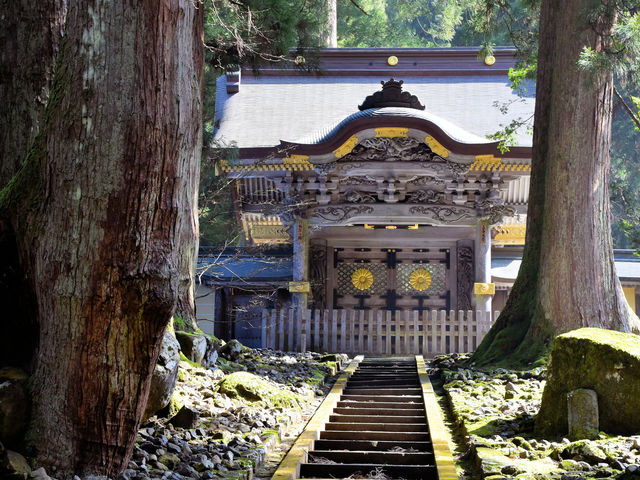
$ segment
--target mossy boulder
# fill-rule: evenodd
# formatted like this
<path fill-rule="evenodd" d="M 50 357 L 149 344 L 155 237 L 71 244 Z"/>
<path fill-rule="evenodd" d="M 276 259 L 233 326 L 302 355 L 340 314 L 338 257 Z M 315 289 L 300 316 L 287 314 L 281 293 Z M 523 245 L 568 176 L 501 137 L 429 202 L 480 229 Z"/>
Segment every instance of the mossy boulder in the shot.
<path fill-rule="evenodd" d="M 271 407 L 300 408 L 302 399 L 297 395 L 287 390 L 283 389 L 252 373 L 240 371 L 231 374 L 222 379 L 218 385 L 218 391 L 232 398 L 240 398 L 253 403 L 257 403 L 261 402 L 265 405 Z"/>
<path fill-rule="evenodd" d="M 567 435 L 568 429 L 567 393 L 584 388 L 595 390 L 598 398 L 600 429 L 608 433 L 626 435 L 640 433 L 640 336 L 632 334 L 594 328 L 583 328 L 566 333 L 555 338 L 552 348 L 550 364 L 540 410 L 536 420 L 536 432 L 543 436 Z"/>
<path fill-rule="evenodd" d="M 182 331 L 176 331 L 176 337 L 180 345 L 180 349 L 186 358 L 195 363 L 201 364 L 207 349 L 207 336 L 204 334 L 193 333 Z"/>

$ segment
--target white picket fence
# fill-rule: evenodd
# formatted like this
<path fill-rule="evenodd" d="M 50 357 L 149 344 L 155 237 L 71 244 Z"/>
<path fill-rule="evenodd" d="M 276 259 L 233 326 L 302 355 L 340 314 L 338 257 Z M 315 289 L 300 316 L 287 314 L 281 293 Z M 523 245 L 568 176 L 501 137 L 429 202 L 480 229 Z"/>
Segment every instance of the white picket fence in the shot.
<path fill-rule="evenodd" d="M 468 352 L 475 350 L 492 324 L 492 312 L 442 310 L 397 312 L 394 317 L 391 311 L 373 310 L 283 310 L 263 310 L 261 331 L 263 346 L 284 351 L 312 351 L 319 352 L 379 355 L 406 354 L 436 355 L 441 353 Z M 496 310 L 493 319 L 500 314 Z"/>

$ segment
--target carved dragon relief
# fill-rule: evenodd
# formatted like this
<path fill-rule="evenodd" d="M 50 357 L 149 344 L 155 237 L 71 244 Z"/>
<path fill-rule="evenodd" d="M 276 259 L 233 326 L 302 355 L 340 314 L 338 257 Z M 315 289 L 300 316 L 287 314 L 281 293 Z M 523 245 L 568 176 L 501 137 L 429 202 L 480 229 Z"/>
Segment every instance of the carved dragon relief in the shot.
<path fill-rule="evenodd" d="M 348 189 L 344 194 L 345 201 L 349 203 L 377 203 L 377 195 L 374 195 L 374 193 L 362 190 L 352 189 Z"/>
<path fill-rule="evenodd" d="M 340 173 L 353 168 L 362 168 L 366 162 L 414 162 L 431 171 L 439 177 L 460 175 L 467 173 L 471 165 L 456 162 L 440 156 L 433 152 L 428 145 L 414 138 L 406 137 L 389 138 L 385 137 L 376 137 L 361 140 L 350 153 L 344 156 L 337 161 L 327 164 L 317 164 L 314 168 L 323 174 L 330 173 Z"/>
<path fill-rule="evenodd" d="M 492 197 L 479 202 L 476 205 L 478 216 L 483 218 L 487 218 L 490 225 L 494 225 L 500 223 L 503 219 L 505 217 L 511 216 L 515 214 L 515 208 L 505 205 L 504 204 L 504 199 L 497 197 Z"/>
<path fill-rule="evenodd" d="M 442 201 L 443 195 L 442 193 L 435 190 L 429 189 L 419 189 L 409 193 L 407 203 L 417 203 L 421 204 L 426 203 L 439 203 Z"/>
<path fill-rule="evenodd" d="M 341 222 L 357 215 L 370 214 L 374 213 L 374 208 L 372 206 L 364 205 L 359 205 L 357 206 L 329 206 L 316 208 L 314 212 L 314 216 L 333 222 Z"/>
<path fill-rule="evenodd" d="M 476 219 L 476 214 L 474 210 L 468 207 L 448 206 L 434 205 L 430 206 L 420 205 L 409 207 L 409 213 L 416 215 L 423 215 L 431 218 L 443 223 L 454 223 L 466 219 Z"/>

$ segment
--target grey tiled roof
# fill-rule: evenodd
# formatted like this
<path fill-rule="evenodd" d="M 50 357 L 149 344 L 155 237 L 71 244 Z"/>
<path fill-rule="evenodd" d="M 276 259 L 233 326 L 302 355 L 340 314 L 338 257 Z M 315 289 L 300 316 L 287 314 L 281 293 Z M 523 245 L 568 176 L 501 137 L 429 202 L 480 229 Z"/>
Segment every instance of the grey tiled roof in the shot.
<path fill-rule="evenodd" d="M 215 135 L 216 139 L 226 142 L 235 142 L 238 147 L 265 147 L 278 145 L 281 140 L 296 142 L 318 138 L 350 115 L 358 112 L 358 106 L 367 96 L 380 89 L 380 81 L 389 79 L 372 76 L 351 77 L 337 76 L 283 76 L 241 77 L 239 93 L 227 94 L 225 77 L 218 78 L 215 117 L 219 125 Z M 416 96 L 426 107 L 425 113 L 433 118 L 440 118 L 456 126 L 459 137 L 465 137 L 461 131 L 468 132 L 467 138 L 478 136 L 484 138 L 517 118 L 530 118 L 534 108 L 534 94 L 521 98 L 511 90 L 505 75 L 491 75 L 477 76 L 469 75 L 464 76 L 412 76 L 404 79 L 403 89 Z M 530 146 L 532 137 L 524 131 L 518 134 L 516 139 L 518 146 Z M 503 115 L 499 107 L 506 103 L 512 103 L 507 113 Z"/>

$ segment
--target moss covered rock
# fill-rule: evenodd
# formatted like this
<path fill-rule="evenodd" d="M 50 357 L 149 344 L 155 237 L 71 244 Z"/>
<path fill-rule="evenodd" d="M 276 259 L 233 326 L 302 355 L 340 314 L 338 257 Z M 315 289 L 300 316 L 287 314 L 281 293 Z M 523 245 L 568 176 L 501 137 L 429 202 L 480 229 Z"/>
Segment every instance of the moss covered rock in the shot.
<path fill-rule="evenodd" d="M 632 434 L 640 432 L 640 336 L 613 331 L 593 328 L 583 328 L 556 337 L 552 346 L 551 359 L 540 410 L 536 420 L 536 431 L 543 436 L 566 435 L 568 430 L 567 393 L 577 389 L 586 388 L 594 390 L 598 397 L 600 429 L 608 433 L 621 434 Z"/>
<path fill-rule="evenodd" d="M 258 376 L 248 372 L 240 372 L 231 373 L 219 382 L 218 391 L 232 398 L 241 398 L 247 401 L 256 403 L 261 402 L 271 407 L 300 408 L 302 399 L 297 395 L 279 387 Z"/>

